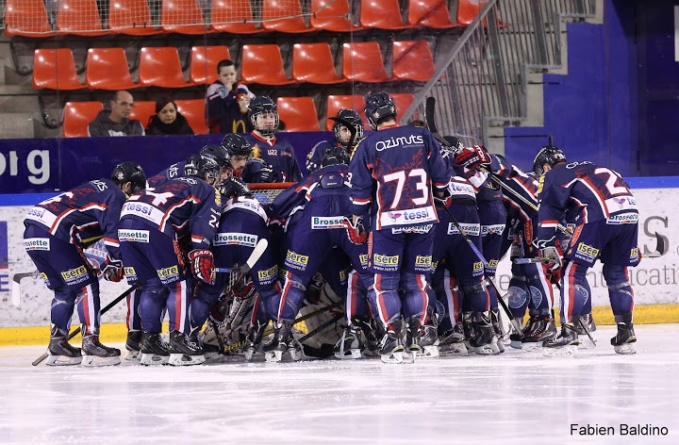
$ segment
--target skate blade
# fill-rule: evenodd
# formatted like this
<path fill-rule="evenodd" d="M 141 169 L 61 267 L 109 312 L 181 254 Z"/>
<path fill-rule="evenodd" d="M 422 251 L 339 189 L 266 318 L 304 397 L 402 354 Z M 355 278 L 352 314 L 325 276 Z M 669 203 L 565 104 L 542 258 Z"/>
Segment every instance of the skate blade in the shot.
<path fill-rule="evenodd" d="M 460 343 L 454 343 L 449 345 L 441 346 L 439 348 L 440 353 L 446 355 L 468 355 L 469 351 L 466 346 L 464 342 Z"/>
<path fill-rule="evenodd" d="M 306 357 L 303 351 L 303 349 L 294 348 L 290 348 L 286 351 L 285 355 L 289 357 L 291 361 L 300 361 L 305 359 Z"/>
<path fill-rule="evenodd" d="M 90 355 L 83 355 L 81 365 L 84 367 L 100 367 L 113 366 L 120 365 L 121 361 L 119 356 L 109 357 L 102 357 Z"/>
<path fill-rule="evenodd" d="M 141 365 L 148 366 L 158 366 L 167 365 L 169 360 L 169 355 L 164 356 L 152 354 L 145 353 L 141 353 L 139 357 L 140 357 L 139 361 Z"/>
<path fill-rule="evenodd" d="M 352 349 L 348 351 L 340 351 L 333 353 L 336 358 L 344 360 L 349 359 L 358 359 L 362 358 L 361 352 L 360 349 Z"/>
<path fill-rule="evenodd" d="M 204 355 L 200 355 L 190 356 L 184 354 L 178 353 L 171 353 L 169 359 L 168 364 L 172 366 L 188 366 L 199 365 L 205 362 L 205 358 Z"/>
<path fill-rule="evenodd" d="M 265 361 L 267 362 L 274 363 L 278 363 L 282 361 L 282 351 L 269 351 L 265 352 Z"/>
<path fill-rule="evenodd" d="M 523 346 L 523 344 L 521 341 L 517 340 L 512 340 L 509 345 L 511 348 L 521 350 Z"/>
<path fill-rule="evenodd" d="M 126 361 L 139 361 L 140 357 L 140 351 L 134 350 L 128 350 L 126 355 L 125 358 Z"/>
<path fill-rule="evenodd" d="M 81 364 L 82 360 L 82 356 L 73 357 L 52 355 L 50 353 L 46 362 L 46 365 L 51 366 L 70 366 L 77 365 Z"/>
<path fill-rule="evenodd" d="M 636 350 L 633 343 L 627 343 L 622 345 L 614 346 L 614 351 L 618 354 L 627 355 L 631 355 L 636 354 Z"/>
<path fill-rule="evenodd" d="M 423 348 L 423 352 L 422 357 L 425 358 L 438 358 L 440 355 L 439 345 L 431 345 L 429 346 L 424 346 Z"/>
<path fill-rule="evenodd" d="M 548 357 L 573 357 L 577 355 L 578 345 L 568 345 L 561 347 L 556 348 L 544 347 L 543 350 L 543 356 Z"/>
<path fill-rule="evenodd" d="M 404 362 L 403 351 L 398 351 L 400 352 L 395 352 L 390 355 L 382 355 L 380 356 L 381 360 L 383 363 L 392 364 L 399 364 Z"/>
<path fill-rule="evenodd" d="M 484 345 L 474 348 L 473 349 L 474 352 L 479 355 L 498 355 L 500 354 L 500 350 L 496 344 L 492 343 L 489 344 L 485 345 Z"/>
<path fill-rule="evenodd" d="M 249 348 L 244 351 L 244 356 L 246 360 L 247 361 L 251 361 L 256 351 L 256 349 L 254 348 Z"/>

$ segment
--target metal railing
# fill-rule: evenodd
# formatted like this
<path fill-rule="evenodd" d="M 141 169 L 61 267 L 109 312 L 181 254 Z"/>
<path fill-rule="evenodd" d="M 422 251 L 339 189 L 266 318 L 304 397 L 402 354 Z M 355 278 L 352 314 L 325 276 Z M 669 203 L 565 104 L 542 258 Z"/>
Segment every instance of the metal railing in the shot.
<path fill-rule="evenodd" d="M 446 135 L 455 135 L 466 144 L 482 144 L 488 146 L 489 125 L 506 126 L 516 124 L 527 117 L 527 101 L 526 88 L 527 76 L 530 71 L 542 72 L 562 66 L 562 35 L 565 31 L 561 18 L 580 19 L 595 17 L 597 0 L 488 0 L 479 14 L 447 52 L 437 57 L 434 76 L 415 94 L 415 101 L 401 117 L 401 122 L 407 122 L 416 111 L 423 117 L 425 101 L 428 96 L 436 97 L 436 120 L 439 133 Z"/>

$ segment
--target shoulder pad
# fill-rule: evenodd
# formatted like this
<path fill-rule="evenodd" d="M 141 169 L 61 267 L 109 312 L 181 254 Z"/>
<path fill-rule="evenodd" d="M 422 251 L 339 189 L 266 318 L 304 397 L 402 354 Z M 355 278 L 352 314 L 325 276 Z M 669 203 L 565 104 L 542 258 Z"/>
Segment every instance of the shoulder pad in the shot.
<path fill-rule="evenodd" d="M 326 189 L 332 189 L 341 188 L 344 183 L 344 177 L 337 172 L 328 172 L 321 177 L 320 182 L 321 188 Z"/>

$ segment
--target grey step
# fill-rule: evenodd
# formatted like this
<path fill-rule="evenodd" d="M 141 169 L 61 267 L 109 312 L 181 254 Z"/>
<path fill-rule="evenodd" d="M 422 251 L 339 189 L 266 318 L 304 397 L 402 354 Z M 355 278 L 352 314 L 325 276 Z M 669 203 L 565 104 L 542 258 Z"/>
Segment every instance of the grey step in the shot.
<path fill-rule="evenodd" d="M 34 117 L 33 113 L 0 113 L 0 138 L 5 139 L 12 139 L 33 138 L 35 134 L 34 127 Z"/>

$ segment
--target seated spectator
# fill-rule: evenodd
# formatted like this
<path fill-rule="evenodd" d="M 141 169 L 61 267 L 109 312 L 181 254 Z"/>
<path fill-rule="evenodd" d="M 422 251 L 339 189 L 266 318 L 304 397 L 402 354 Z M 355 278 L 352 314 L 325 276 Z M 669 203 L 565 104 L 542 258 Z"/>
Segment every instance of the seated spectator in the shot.
<path fill-rule="evenodd" d="M 178 112 L 176 104 L 172 98 L 168 96 L 164 96 L 157 100 L 155 108 L 156 114 L 150 117 L 146 132 L 147 135 L 160 135 L 183 134 L 195 134 L 187 120 L 182 114 Z"/>
<path fill-rule="evenodd" d="M 218 78 L 214 83 L 209 86 L 206 95 L 206 113 L 210 133 L 247 133 L 252 131 L 252 126 L 248 118 L 248 107 L 251 99 L 255 97 L 246 86 L 238 83 L 237 78 L 236 67 L 233 61 L 226 59 L 220 61 L 217 66 Z"/>
<path fill-rule="evenodd" d="M 134 105 L 133 96 L 127 91 L 117 91 L 110 102 L 110 110 L 102 110 L 92 122 L 88 126 L 88 136 L 94 137 L 115 136 L 136 136 L 145 135 L 144 127 L 139 120 L 130 120 L 129 117 Z"/>

